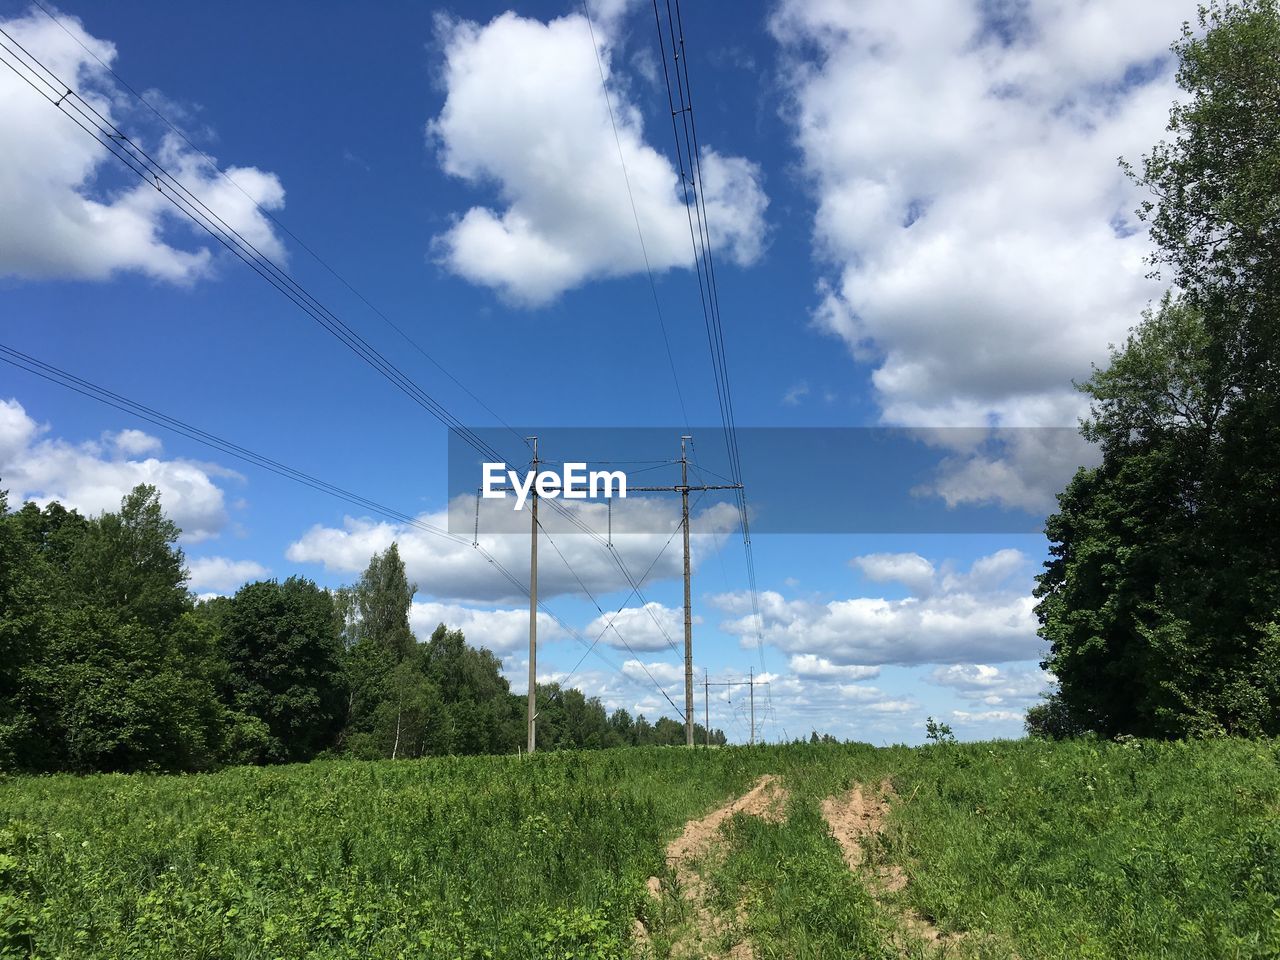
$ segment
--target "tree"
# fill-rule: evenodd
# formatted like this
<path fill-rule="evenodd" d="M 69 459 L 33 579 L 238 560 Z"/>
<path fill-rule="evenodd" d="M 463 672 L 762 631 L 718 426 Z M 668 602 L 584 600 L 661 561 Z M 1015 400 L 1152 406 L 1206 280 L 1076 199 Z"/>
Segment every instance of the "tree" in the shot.
<path fill-rule="evenodd" d="M 223 620 L 222 649 L 228 666 L 227 681 L 228 700 L 234 709 L 265 724 L 271 736 L 267 759 L 278 761 L 306 761 L 333 744 L 343 719 L 346 697 L 340 654 L 340 635 L 332 596 L 309 580 L 293 576 L 284 582 L 261 581 L 245 585 L 234 596 Z"/>
<path fill-rule="evenodd" d="M 49 752 L 30 700 L 29 677 L 33 666 L 39 661 L 45 639 L 48 600 L 48 572 L 18 518 L 7 511 L 7 494 L 0 490 L 0 769 L 13 769 L 21 767 L 44 767 L 43 756 Z"/>
<path fill-rule="evenodd" d="M 388 652 L 397 664 L 412 652 L 416 644 L 409 622 L 412 598 L 417 588 L 408 582 L 404 565 L 399 554 L 397 545 L 393 542 L 384 553 L 373 555 L 360 581 L 352 591 L 360 638 Z"/>
<path fill-rule="evenodd" d="M 1135 178 L 1155 195 L 1138 211 L 1150 224 L 1157 250 L 1154 261 L 1171 269 L 1171 280 L 1210 318 L 1220 351 L 1243 370 L 1274 382 L 1277 370 L 1265 362 L 1276 357 L 1277 305 L 1280 301 L 1280 207 L 1276 186 L 1280 178 L 1280 11 L 1275 0 L 1215 1 L 1199 9 L 1199 34 L 1188 24 L 1173 48 L 1179 59 L 1178 84 L 1189 96 L 1172 108 L 1168 129 L 1174 140 L 1154 146 Z"/>
<path fill-rule="evenodd" d="M 147 626 L 169 625 L 190 608 L 184 555 L 176 545 L 181 531 L 163 512 L 158 491 L 153 486 L 139 485 L 124 498 L 119 514 L 107 513 L 82 528 L 82 534 L 68 558 L 66 588 L 82 601 L 121 612 L 128 619 Z"/>
<path fill-rule="evenodd" d="M 0 681 L 6 688 L 0 715 L 0 764 L 29 770 L 199 770 L 216 765 L 222 744 L 224 715 L 215 691 L 220 668 L 213 635 L 192 615 L 177 527 L 165 517 L 155 488 L 139 486 L 126 496 L 119 511 L 88 520 L 53 503 L 42 509 L 28 503 L 15 515 L 0 510 L 0 569 L 0 640 L 5 654 Z"/>
<path fill-rule="evenodd" d="M 1083 387 L 1093 407 L 1082 432 L 1102 448 L 1102 464 L 1078 473 L 1059 498 L 1059 510 L 1046 524 L 1053 556 L 1038 584 L 1040 631 L 1052 646 L 1044 665 L 1060 680 L 1058 697 L 1032 719 L 1062 729 L 1170 737 L 1214 731 L 1255 735 L 1280 733 L 1280 692 L 1276 621 L 1280 619 L 1280 513 L 1280 327 L 1280 17 L 1275 0 L 1247 0 L 1213 4 L 1200 11 L 1201 36 L 1188 27 L 1174 48 L 1180 59 L 1178 81 L 1189 97 L 1170 114 L 1171 142 L 1157 145 L 1134 177 L 1156 197 L 1141 208 L 1157 247 L 1155 265 L 1169 268 L 1178 290 L 1147 315 L 1122 348 Z"/>

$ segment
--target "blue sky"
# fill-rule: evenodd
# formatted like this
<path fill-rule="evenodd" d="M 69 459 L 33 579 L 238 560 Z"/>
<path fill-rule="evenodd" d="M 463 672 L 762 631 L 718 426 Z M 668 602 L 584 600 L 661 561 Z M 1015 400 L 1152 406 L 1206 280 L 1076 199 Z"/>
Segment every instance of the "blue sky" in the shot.
<path fill-rule="evenodd" d="M 1141 262 L 1148 245 L 1115 156 L 1137 157 L 1160 137 L 1175 90 L 1166 51 L 1191 5 L 1064 0 L 1031 5 L 840 3 L 686 5 L 685 24 L 738 423 L 751 426 L 1070 427 L 1083 410 L 1071 387 L 1162 291 Z M 581 7 L 570 4 L 349 5 L 84 3 L 57 9 L 61 27 L 27 4 L 0 0 L 0 23 L 187 179 L 193 188 L 287 265 L 288 272 L 469 425 L 492 426 L 494 418 L 176 140 L 61 29 L 92 48 L 307 244 L 507 422 L 545 426 L 656 426 L 683 422 Z M 169 213 L 65 118 L 4 69 L 0 87 L 0 342 L 406 513 L 436 515 L 446 507 L 446 431 L 257 277 Z M 754 542 L 764 611 L 763 668 L 743 606 L 746 581 L 740 540 L 700 538 L 695 553 L 696 662 L 719 677 L 768 672 L 772 705 L 762 736 L 805 735 L 812 727 L 875 742 L 920 739 L 926 714 L 948 719 L 967 738 L 1018 734 L 1020 713 L 1044 687 L 1028 594 L 1045 542 L 1029 535 L 773 535 Z M 0 372 L 0 475 L 12 493 L 101 511 L 138 480 L 155 481 L 184 525 L 196 592 L 231 592 L 247 577 L 303 574 L 329 586 L 352 581 L 372 551 L 400 539 L 420 589 L 414 623 L 427 631 L 442 617 L 503 654 L 516 685 L 523 673 L 521 604 L 481 582 L 492 573 L 424 538 L 5 366 Z M 719 417 L 680 198 L 651 6 L 614 0 L 590 7 L 689 423 L 711 427 Z M 680 585 L 671 553 L 644 592 L 662 609 L 617 620 L 638 654 L 602 645 L 610 663 L 590 656 L 573 680 L 612 704 L 653 716 L 666 706 L 635 658 L 678 700 L 677 658 L 652 628 L 655 617 L 678 631 Z M 953 503 L 1046 504 L 1074 465 L 1020 440 L 1001 452 L 959 448 L 938 492 Z M 562 544 L 608 611 L 627 596 L 589 541 Z M 597 606 L 568 587 L 548 602 L 565 623 L 594 637 Z M 539 671 L 562 679 L 582 650 L 548 623 Z M 742 698 L 713 706 L 712 723 L 743 739 Z M 665 537 L 625 554 L 642 570 Z M 528 541 L 497 546 L 517 569 Z M 856 496 L 856 484 L 814 496 Z"/>

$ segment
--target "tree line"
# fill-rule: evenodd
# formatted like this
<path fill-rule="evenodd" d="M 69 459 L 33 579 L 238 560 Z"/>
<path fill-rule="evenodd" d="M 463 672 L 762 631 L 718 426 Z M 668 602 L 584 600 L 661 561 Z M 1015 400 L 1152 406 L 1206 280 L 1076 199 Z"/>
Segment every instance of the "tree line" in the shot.
<path fill-rule="evenodd" d="M 1280 735 L 1280 11 L 1275 0 L 1245 0 L 1201 7 L 1198 31 L 1188 25 L 1174 48 L 1179 60 L 1177 80 L 1186 97 L 1170 112 L 1170 141 L 1159 143 L 1131 176 L 1153 196 L 1139 209 L 1155 243 L 1154 267 L 1167 273 L 1173 288 L 1082 388 L 1092 403 L 1081 432 L 1101 449 L 1101 465 L 1079 471 L 1059 498 L 1059 509 L 1047 522 L 1052 556 L 1038 584 L 1040 633 L 1051 645 L 1044 667 L 1058 679 L 1058 691 L 1028 714 L 1028 728 L 1037 735 L 1064 736 L 1085 732 L 1167 738 L 1210 735 Z"/>
<path fill-rule="evenodd" d="M 89 518 L 55 503 L 9 510 L 6 493 L 0 490 L 0 771 L 202 771 L 226 765 L 300 762 L 323 756 L 399 759 L 451 754 L 514 753 L 526 740 L 525 698 L 512 693 L 498 657 L 441 623 L 426 642 L 418 642 L 408 622 L 414 592 L 395 544 L 373 557 L 357 584 L 331 591 L 298 576 L 246 584 L 232 596 L 199 601 L 191 593 L 177 526 L 164 514 L 157 490 L 141 485 L 124 498 L 120 510 Z M 621 709 L 609 713 L 599 699 L 551 683 L 539 686 L 538 748 L 543 749 L 620 747 L 684 743 L 683 725 L 664 716 L 654 723 Z M 714 730 L 710 741 L 725 744 L 724 733 Z"/>

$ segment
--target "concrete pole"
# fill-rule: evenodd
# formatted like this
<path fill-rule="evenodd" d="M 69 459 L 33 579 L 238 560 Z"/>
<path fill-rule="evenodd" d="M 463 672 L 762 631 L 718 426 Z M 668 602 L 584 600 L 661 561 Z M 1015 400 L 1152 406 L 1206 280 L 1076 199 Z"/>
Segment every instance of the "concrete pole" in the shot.
<path fill-rule="evenodd" d="M 535 480 L 530 491 L 531 517 L 531 550 L 528 665 L 527 750 L 529 754 L 534 754 L 536 746 L 536 732 L 535 727 L 537 714 L 536 699 L 536 649 L 537 627 L 537 580 L 538 568 L 537 557 L 538 535 L 538 497 L 536 491 L 536 479 L 538 470 L 537 437 L 531 437 L 533 454 L 532 467 Z"/>

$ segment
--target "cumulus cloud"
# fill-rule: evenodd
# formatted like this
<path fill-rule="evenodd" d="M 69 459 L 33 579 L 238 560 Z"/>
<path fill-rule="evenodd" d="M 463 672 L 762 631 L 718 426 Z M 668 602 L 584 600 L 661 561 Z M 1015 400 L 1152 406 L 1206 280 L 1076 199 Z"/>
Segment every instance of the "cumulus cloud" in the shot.
<path fill-rule="evenodd" d="M 364 569 L 372 555 L 397 542 L 409 576 L 423 594 L 437 599 L 489 602 L 516 601 L 521 592 L 467 539 L 430 534 L 419 527 L 348 516 L 340 527 L 316 525 L 288 547 L 286 557 L 296 563 L 319 563 L 328 570 L 352 575 Z M 547 521 L 539 565 L 539 594 L 543 597 L 582 593 L 583 586 L 596 596 L 631 586 L 613 557 L 614 552 L 637 581 L 649 570 L 646 585 L 682 575 L 681 544 L 670 532 L 619 532 L 628 515 L 644 530 L 676 530 L 679 503 L 650 500 L 647 506 L 638 498 L 627 498 L 634 515 L 620 510 L 623 519 L 615 524 L 612 553 L 600 540 L 573 531 L 559 514 L 544 510 Z M 529 519 L 496 501 L 486 501 L 497 506 L 481 525 L 480 544 L 521 584 L 527 584 L 529 571 Z M 730 504 L 716 504 L 691 516 L 691 554 L 695 566 L 736 523 L 736 514 Z M 603 530 L 605 526 L 595 504 L 580 501 L 564 505 L 592 529 Z M 442 530 L 448 527 L 448 511 L 421 514 L 417 519 Z M 654 511 L 667 511 L 667 522 L 659 524 L 653 518 Z"/>
<path fill-rule="evenodd" d="M 37 423 L 16 399 L 0 400 L 0 473 L 13 501 L 30 500 L 42 505 L 55 500 L 88 515 L 119 509 L 122 498 L 139 483 L 157 487 L 166 513 L 182 529 L 184 543 L 195 543 L 217 535 L 229 522 L 223 491 L 214 480 L 239 477 L 237 473 L 211 464 L 183 459 L 163 459 L 155 455 L 137 459 L 129 450 L 158 454 L 162 448 L 159 440 L 134 429 L 104 436 L 102 442 L 90 441 L 76 444 L 55 438 L 42 438 L 48 428 Z"/>
<path fill-rule="evenodd" d="M 646 683 L 651 685 L 655 682 L 664 688 L 683 687 L 684 673 L 683 665 L 659 661 L 644 663 L 635 659 L 629 659 L 622 664 L 622 672 L 630 679 L 639 684 Z"/>
<path fill-rule="evenodd" d="M 850 561 L 851 565 L 862 572 L 865 577 L 875 583 L 897 582 L 901 583 L 917 593 L 926 592 L 932 587 L 936 571 L 932 563 L 917 553 L 876 553 L 857 557 Z"/>
<path fill-rule="evenodd" d="M 964 710 L 955 710 L 951 712 L 952 718 L 960 722 L 985 725 L 990 724 L 997 724 L 1020 723 L 1026 715 L 1017 711 L 1003 710 L 968 711 Z"/>
<path fill-rule="evenodd" d="M 211 248 L 194 239 L 185 219 L 152 185 L 133 178 L 104 146 L 92 139 L 12 70 L 0 70 L 0 223 L 0 276 L 101 280 L 121 271 L 134 271 L 165 282 L 188 283 L 209 273 L 213 261 Z M 110 67 L 118 56 L 113 43 L 90 35 L 76 18 L 59 14 L 57 24 L 35 10 L 28 15 L 3 21 L 4 28 L 64 82 L 74 87 L 93 109 L 128 133 L 223 220 L 279 262 L 285 253 L 270 225 L 253 201 L 271 210 L 283 206 L 284 191 L 277 177 L 252 167 L 230 167 L 227 172 L 236 186 L 219 176 L 205 160 L 170 133 L 147 138 L 145 124 L 152 120 L 121 91 L 95 56 Z"/>
<path fill-rule="evenodd" d="M 229 594 L 245 583 L 266 577 L 271 571 L 257 562 L 249 560 L 233 560 L 219 555 L 189 560 L 189 588 L 203 597 Z"/>
<path fill-rule="evenodd" d="M 796 676 L 803 679 L 826 681 L 852 681 L 873 678 L 880 674 L 880 667 L 852 664 L 837 664 L 826 658 L 810 654 L 795 654 L 790 657 L 789 667 Z"/>
<path fill-rule="evenodd" d="M 465 20 L 442 20 L 444 105 L 427 129 L 445 173 L 496 192 L 496 206 L 471 206 L 435 243 L 440 263 L 471 282 L 497 289 L 513 301 L 535 306 L 591 279 L 632 274 L 646 269 L 636 229 L 638 219 L 653 270 L 692 266 L 693 258 L 686 212 L 675 169 L 665 156 L 645 141 L 642 114 L 611 69 L 620 4 L 600 18 L 595 32 L 616 121 L 615 139 L 587 20 L 576 14 L 544 22 L 506 12 L 485 25 Z M 701 158 L 702 188 L 715 252 L 742 266 L 756 262 L 763 249 L 766 200 L 757 164 L 705 147 Z M 624 181 L 619 144 L 628 177 Z"/>
<path fill-rule="evenodd" d="M 443 624 L 450 629 L 461 629 L 470 644 L 486 648 L 498 654 L 505 654 L 528 648 L 529 609 L 482 609 L 456 604 L 414 600 L 410 614 L 410 626 L 419 640 L 426 641 L 438 625 Z M 538 613 L 538 637 L 540 643 L 564 639 L 567 635 L 557 622 L 545 613 Z"/>
<path fill-rule="evenodd" d="M 639 607 L 627 607 L 598 616 L 586 626 L 584 633 L 590 641 L 600 636 L 602 642 L 618 648 L 628 647 L 634 651 L 655 651 L 669 648 L 673 644 L 679 647 L 683 642 L 683 607 L 667 607 L 660 603 L 651 601 Z M 693 624 L 701 624 L 702 618 L 694 615 Z"/>
<path fill-rule="evenodd" d="M 954 452 L 940 461 L 931 480 L 913 489 L 912 494 L 940 496 L 950 508 L 962 505 L 995 505 L 1044 514 L 1054 508 L 1057 495 L 1080 467 L 1096 465 L 1101 460 L 1100 450 L 1071 428 L 996 428 L 976 432 L 976 437 L 968 431 L 947 432 L 951 437 L 946 443 Z M 962 442 L 967 434 L 970 442 Z"/>
<path fill-rule="evenodd" d="M 898 599 L 863 597 L 823 602 L 806 599 L 788 599 L 772 590 L 760 594 L 761 631 L 765 641 L 788 653 L 825 658 L 834 664 L 863 665 L 1015 661 L 1031 659 L 1039 654 L 1028 558 L 1016 550 L 1004 550 L 975 561 L 967 571 L 940 573 L 926 594 Z M 721 624 L 722 631 L 739 637 L 744 647 L 755 644 L 756 624 L 748 593 L 720 594 L 711 601 L 731 618 Z"/>
<path fill-rule="evenodd" d="M 925 425 L 1072 425 L 1083 406 L 1069 381 L 1086 376 L 1161 290 L 1142 262 L 1150 244 L 1131 213 L 1140 198 L 1115 164 L 1118 155 L 1135 159 L 1161 137 L 1176 90 L 1168 45 L 1196 8 L 1192 0 L 1107 3 L 1102 0 L 1062 0 L 1018 5 L 965 0 L 941 5 L 928 0 L 845 4 L 784 0 L 770 24 L 784 51 L 795 135 L 818 207 L 814 224 L 815 247 L 830 267 L 818 294 L 817 326 L 843 339 L 859 360 L 875 365 L 872 379 L 886 422 Z"/>
<path fill-rule="evenodd" d="M 1036 701 L 1052 684 L 1052 676 L 1037 667 L 1003 667 L 974 663 L 970 664 L 955 664 L 934 668 L 929 678 L 932 683 L 951 688 L 961 697 L 974 703 L 992 707 L 1012 705 L 1025 707 Z"/>

